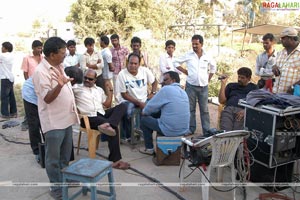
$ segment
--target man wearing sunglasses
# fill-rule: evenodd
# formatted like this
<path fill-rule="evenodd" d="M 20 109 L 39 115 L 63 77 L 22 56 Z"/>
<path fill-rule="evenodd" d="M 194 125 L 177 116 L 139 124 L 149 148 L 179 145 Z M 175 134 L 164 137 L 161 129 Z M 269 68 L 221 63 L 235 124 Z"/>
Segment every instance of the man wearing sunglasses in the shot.
<path fill-rule="evenodd" d="M 112 103 L 113 91 L 111 84 L 107 83 L 110 81 L 105 81 L 105 93 L 102 88 L 96 86 L 95 83 L 97 79 L 97 75 L 95 71 L 89 68 L 84 75 L 84 80 L 83 85 L 74 85 L 73 90 L 77 107 L 80 113 L 88 116 L 91 128 L 96 130 L 99 129 L 99 131 L 107 135 L 108 146 L 110 151 L 108 159 L 113 162 L 113 167 L 119 169 L 128 169 L 129 165 L 128 163 L 121 161 L 121 155 L 120 151 L 118 129 L 118 125 L 124 115 L 126 111 L 126 107 L 123 103 L 112 108 L 110 108 Z M 85 127 L 83 119 L 81 121 L 81 125 Z M 105 110 L 104 107 L 109 108 Z"/>

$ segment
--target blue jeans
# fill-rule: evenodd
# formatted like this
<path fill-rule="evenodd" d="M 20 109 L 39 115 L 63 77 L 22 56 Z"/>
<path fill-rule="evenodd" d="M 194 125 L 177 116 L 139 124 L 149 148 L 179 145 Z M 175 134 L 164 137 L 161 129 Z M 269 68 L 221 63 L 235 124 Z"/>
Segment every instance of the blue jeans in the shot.
<path fill-rule="evenodd" d="M 122 104 L 126 105 L 127 111 L 126 109 L 126 114 L 124 116 L 122 120 L 122 127 L 121 127 L 125 133 L 125 135 L 122 135 L 122 137 L 129 138 L 131 137 L 131 129 L 135 127 L 131 127 L 131 119 L 135 108 L 136 109 L 138 108 L 132 103 L 128 101 L 126 101 L 122 103 Z"/>
<path fill-rule="evenodd" d="M 70 126 L 65 129 L 52 130 L 45 133 L 45 166 L 48 177 L 50 181 L 50 183 L 61 183 L 62 181 L 62 176 L 61 169 L 62 169 L 68 166 L 72 150 L 72 126 Z M 52 189 L 58 189 L 59 187 L 54 186 Z"/>
<path fill-rule="evenodd" d="M 193 134 L 194 133 L 196 129 L 196 115 L 195 117 L 196 109 L 196 103 L 198 99 L 199 111 L 200 109 L 200 115 L 202 127 L 202 133 L 205 135 L 210 128 L 210 119 L 208 107 L 208 86 L 201 87 L 199 86 L 194 86 L 186 82 L 186 92 L 189 98 L 190 110 L 190 130 Z"/>
<path fill-rule="evenodd" d="M 141 122 L 140 127 L 143 132 L 144 137 L 145 147 L 147 149 L 152 149 L 153 147 L 153 140 L 152 135 L 153 131 L 156 131 L 162 134 L 162 132 L 160 128 L 158 123 L 158 119 L 151 116 L 142 116 L 141 118 Z"/>
<path fill-rule="evenodd" d="M 14 87 L 13 89 L 14 82 L 10 82 L 9 79 L 1 79 L 1 114 L 6 117 L 8 117 L 11 115 L 17 114 L 17 109 L 15 97 L 14 92 Z"/>

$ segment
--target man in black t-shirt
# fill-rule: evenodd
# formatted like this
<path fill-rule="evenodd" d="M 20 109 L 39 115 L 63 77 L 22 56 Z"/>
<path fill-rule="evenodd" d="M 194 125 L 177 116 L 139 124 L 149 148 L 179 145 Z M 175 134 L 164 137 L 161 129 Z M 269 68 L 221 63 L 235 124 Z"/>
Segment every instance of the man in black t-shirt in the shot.
<path fill-rule="evenodd" d="M 252 72 L 249 68 L 245 67 L 241 67 L 237 72 L 238 76 L 238 82 L 226 84 L 228 76 L 221 80 L 221 87 L 219 93 L 219 103 L 226 105 L 221 114 L 220 123 L 220 129 L 228 131 L 236 130 L 240 130 L 244 129 L 244 108 L 238 105 L 239 99 L 245 98 L 248 93 L 253 90 L 258 89 L 257 84 L 250 83 Z"/>

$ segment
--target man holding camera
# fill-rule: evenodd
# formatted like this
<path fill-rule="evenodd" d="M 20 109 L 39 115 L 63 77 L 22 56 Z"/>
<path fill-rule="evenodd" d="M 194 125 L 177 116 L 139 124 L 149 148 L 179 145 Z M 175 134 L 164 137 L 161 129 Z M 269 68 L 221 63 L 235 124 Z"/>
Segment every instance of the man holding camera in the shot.
<path fill-rule="evenodd" d="M 220 125 L 220 129 L 228 131 L 237 130 L 242 130 L 244 122 L 244 108 L 238 105 L 239 100 L 245 98 L 248 93 L 253 90 L 258 89 L 256 84 L 250 82 L 252 74 L 252 70 L 246 67 L 242 67 L 237 71 L 238 77 L 238 82 L 226 84 L 228 77 L 221 79 L 221 87 L 219 93 L 219 103 L 226 105 L 221 114 Z"/>

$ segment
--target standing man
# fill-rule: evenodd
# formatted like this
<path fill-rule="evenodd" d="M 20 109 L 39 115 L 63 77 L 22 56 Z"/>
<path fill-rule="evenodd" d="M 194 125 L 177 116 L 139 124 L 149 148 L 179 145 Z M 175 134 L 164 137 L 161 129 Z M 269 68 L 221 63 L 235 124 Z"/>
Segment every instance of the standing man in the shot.
<path fill-rule="evenodd" d="M 103 60 L 104 67 L 103 68 L 103 78 L 106 83 L 110 85 L 111 86 L 108 86 L 112 88 L 112 84 L 111 81 L 113 77 L 113 73 L 115 69 L 114 70 L 114 66 L 112 62 L 112 54 L 108 47 L 109 43 L 109 38 L 106 36 L 101 36 L 100 39 L 100 45 L 102 49 L 101 53 Z"/>
<path fill-rule="evenodd" d="M 149 67 L 148 56 L 147 52 L 141 51 L 142 43 L 141 39 L 138 37 L 134 37 L 131 39 L 131 43 L 132 53 L 134 53 L 138 55 L 139 55 L 140 59 L 141 59 L 140 64 L 140 66 Z"/>
<path fill-rule="evenodd" d="M 242 67 L 237 71 L 238 77 L 238 82 L 226 84 L 228 79 L 227 75 L 221 82 L 221 87 L 219 93 L 219 103 L 226 105 L 221 114 L 220 122 L 220 126 L 221 130 L 231 131 L 234 130 L 240 130 L 244 129 L 244 108 L 238 105 L 239 100 L 246 98 L 247 94 L 251 91 L 257 89 L 257 85 L 250 82 L 252 74 L 252 70 L 246 67 Z"/>
<path fill-rule="evenodd" d="M 24 83 L 22 89 L 22 96 L 27 120 L 27 124 L 29 132 L 30 145 L 33 153 L 35 156 L 36 161 L 39 163 L 40 161 L 38 144 L 41 143 L 41 128 L 40 121 L 38 113 L 37 98 L 36 94 L 34 90 L 34 86 L 33 84 L 32 77 L 29 77 Z"/>
<path fill-rule="evenodd" d="M 32 76 L 36 68 L 43 58 L 42 52 L 43 48 L 43 44 L 42 42 L 38 40 L 34 40 L 32 43 L 32 54 L 24 57 L 23 59 L 21 68 L 23 71 L 24 76 L 25 80 Z"/>
<path fill-rule="evenodd" d="M 25 80 L 32 76 L 36 68 L 43 58 L 42 52 L 43 48 L 43 44 L 42 42 L 38 40 L 34 40 L 32 43 L 32 54 L 24 57 L 23 59 L 21 68 L 23 71 L 24 76 Z M 25 110 L 25 115 L 24 120 L 21 125 L 21 129 L 22 131 L 26 131 L 28 128 L 28 123 L 26 109 Z M 25 109 L 25 105 L 24 103 L 24 107 Z"/>
<path fill-rule="evenodd" d="M 38 108 L 41 125 L 45 136 L 45 166 L 48 177 L 51 183 L 62 183 L 62 175 L 61 170 L 69 164 L 72 148 L 72 125 L 73 125 L 79 122 L 74 96 L 70 82 L 71 79 L 67 78 L 64 73 L 63 61 L 66 54 L 66 45 L 65 41 L 58 37 L 51 37 L 45 42 L 43 52 L 45 57 L 38 66 L 33 76 L 33 82 L 36 94 L 38 98 Z M 51 186 L 50 191 L 51 196 L 56 199 L 60 199 L 62 195 L 62 188 L 58 186 Z"/>
<path fill-rule="evenodd" d="M 276 54 L 274 47 L 275 42 L 275 38 L 273 34 L 269 33 L 268 33 L 263 36 L 262 41 L 263 39 L 263 47 L 265 51 L 257 56 L 256 61 L 256 69 L 255 73 L 257 76 L 261 76 L 261 78 L 258 82 L 258 84 L 259 88 L 263 88 L 266 85 L 271 91 L 272 93 L 272 78 L 273 74 L 272 71 L 272 67 L 274 66 L 276 59 Z"/>
<path fill-rule="evenodd" d="M 300 52 L 298 32 L 295 28 L 290 27 L 283 30 L 280 35 L 280 39 L 284 48 L 283 50 L 279 52 L 277 56 L 275 65 L 273 68 L 273 72 L 276 77 L 273 90 L 273 93 L 281 93 L 288 92 L 292 93 L 295 84 L 300 84 Z"/>
<path fill-rule="evenodd" d="M 76 42 L 74 40 L 70 40 L 67 42 L 67 46 L 68 52 L 64 60 L 64 62 L 63 64 L 65 68 L 73 66 L 80 67 L 81 56 L 77 53 L 76 52 Z"/>
<path fill-rule="evenodd" d="M 176 44 L 173 40 L 167 40 L 165 43 L 165 48 L 166 52 L 161 55 L 159 61 L 159 65 L 161 73 L 160 82 L 161 83 L 163 83 L 163 77 L 165 72 L 171 71 L 175 71 L 179 73 L 181 73 L 180 71 L 175 68 L 174 67 L 173 65 L 174 55 L 173 55 L 175 50 Z"/>
<path fill-rule="evenodd" d="M 89 38 L 89 37 L 84 40 L 84 44 L 87 49 L 85 53 L 83 55 L 82 62 L 81 66 L 83 70 L 92 69 L 96 71 L 97 75 L 96 85 L 99 87 L 104 88 L 104 83 L 102 75 L 103 64 L 103 60 L 101 54 L 102 53 L 96 52 L 94 49 L 95 41 L 93 38 Z"/>
<path fill-rule="evenodd" d="M 116 84 L 117 77 L 119 73 L 122 69 L 126 67 L 125 65 L 127 56 L 128 56 L 129 52 L 128 48 L 125 47 L 120 45 L 119 38 L 120 37 L 116 34 L 112 34 L 114 35 L 111 35 L 110 39 L 113 46 L 110 50 L 112 54 L 112 62 L 114 66 L 115 69 L 113 73 L 113 81 L 114 93 L 115 101 L 118 93 L 117 89 Z"/>
<path fill-rule="evenodd" d="M 155 96 L 147 103 L 142 112 L 141 123 L 141 130 L 143 131 L 145 143 L 145 150 L 140 150 L 141 153 L 148 154 L 153 154 L 153 141 L 152 136 L 153 130 L 166 136 L 180 136 L 189 133 L 189 122 L 190 116 L 189 105 L 189 101 L 188 97 L 186 93 L 180 86 L 180 78 L 177 72 L 172 71 L 164 72 L 163 79 L 163 86 Z M 159 112 L 161 113 L 159 118 L 157 118 L 150 116 Z"/>
<path fill-rule="evenodd" d="M 13 49 L 13 45 L 9 42 L 4 42 L 3 44 L 2 42 L 2 47 L 0 57 L 0 68 L 1 90 L 1 114 L 3 119 L 8 119 L 11 117 L 17 117 L 17 108 L 16 101 L 14 93 L 14 76 L 12 71 L 13 65 L 14 57 L 12 53 Z"/>
<path fill-rule="evenodd" d="M 202 134 L 206 134 L 210 127 L 210 119 L 208 107 L 208 84 L 217 69 L 215 61 L 202 49 L 203 45 L 203 37 L 200 35 L 194 35 L 191 41 L 193 50 L 178 58 L 174 60 L 173 64 L 176 68 L 182 72 L 187 75 L 186 87 L 186 91 L 188 95 L 189 99 L 190 107 L 190 133 L 194 134 L 196 127 L 196 119 L 195 115 L 196 109 L 196 102 L 198 101 L 200 112 L 201 121 L 202 129 Z M 180 65 L 186 62 L 187 68 L 186 70 Z"/>

